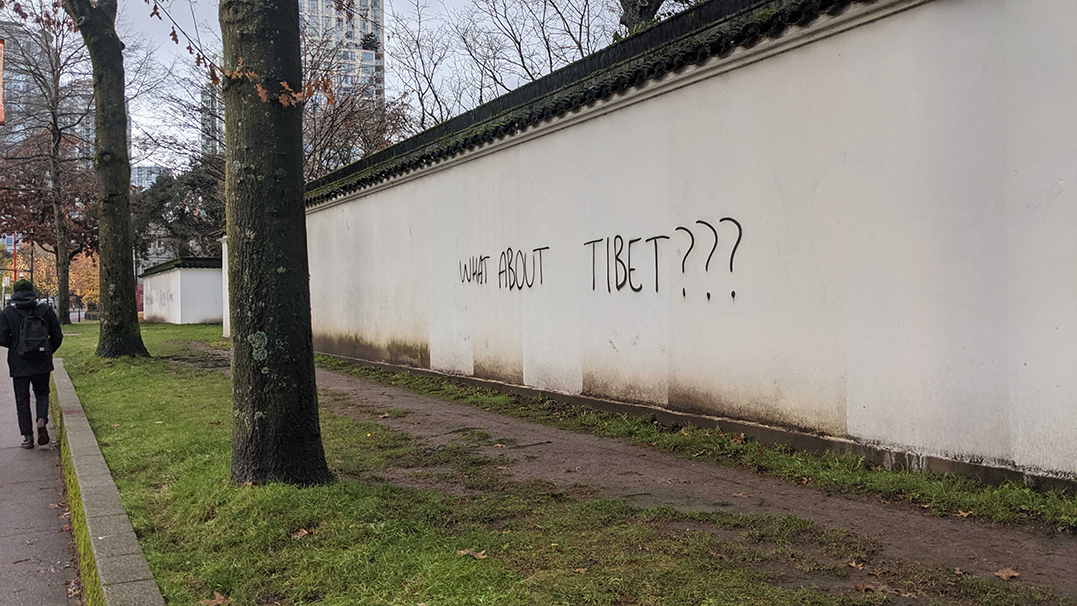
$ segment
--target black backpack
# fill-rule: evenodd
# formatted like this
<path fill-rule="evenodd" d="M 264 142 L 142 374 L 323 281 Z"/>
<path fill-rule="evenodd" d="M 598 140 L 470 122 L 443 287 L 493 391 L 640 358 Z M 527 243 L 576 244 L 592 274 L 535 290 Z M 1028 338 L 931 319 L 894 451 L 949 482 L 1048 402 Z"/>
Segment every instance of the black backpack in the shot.
<path fill-rule="evenodd" d="M 50 340 L 49 327 L 43 316 L 44 305 L 40 305 L 22 318 L 16 350 L 17 355 L 30 359 L 47 358 L 52 354 Z"/>

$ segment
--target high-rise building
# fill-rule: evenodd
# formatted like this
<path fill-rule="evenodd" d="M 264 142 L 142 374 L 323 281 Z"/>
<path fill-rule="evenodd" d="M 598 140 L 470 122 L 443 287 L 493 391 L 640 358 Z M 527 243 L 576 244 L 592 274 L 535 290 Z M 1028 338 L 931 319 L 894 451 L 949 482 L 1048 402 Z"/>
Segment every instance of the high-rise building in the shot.
<path fill-rule="evenodd" d="M 220 91 L 217 86 L 208 82 L 203 85 L 201 91 L 200 144 L 202 156 L 216 156 L 223 154 L 224 120 L 224 109 Z"/>
<path fill-rule="evenodd" d="M 384 17 L 382 0 L 351 0 L 342 4 L 339 0 L 299 0 L 299 10 L 302 23 L 305 44 L 330 44 L 332 53 L 331 68 L 337 77 L 334 85 L 341 91 L 358 91 L 364 96 L 373 100 L 384 100 L 384 69 L 383 58 L 384 36 Z"/>
<path fill-rule="evenodd" d="M 0 21 L 0 38 L 5 39 L 6 64 L 3 75 L 3 79 L 6 125 L 0 132 L 0 143 L 15 144 L 23 140 L 28 136 L 26 114 L 34 110 L 35 92 L 33 77 L 26 65 L 45 64 L 47 57 L 42 48 L 31 39 L 31 33 L 23 24 L 10 21 Z"/>
<path fill-rule="evenodd" d="M 7 124 L 0 132 L 0 145 L 16 145 L 55 126 L 66 142 L 74 142 L 78 155 L 87 159 L 92 158 L 95 132 L 92 81 L 87 77 L 73 77 L 80 70 L 72 62 L 73 56 L 69 50 L 62 52 L 55 47 L 55 39 L 47 30 L 30 22 L 0 21 L 0 38 L 5 38 L 5 52 L 4 81 Z"/>
<path fill-rule="evenodd" d="M 138 189 L 145 189 L 151 186 L 156 180 L 158 176 L 171 173 L 170 169 L 159 166 L 136 166 L 131 168 L 131 186 Z"/>

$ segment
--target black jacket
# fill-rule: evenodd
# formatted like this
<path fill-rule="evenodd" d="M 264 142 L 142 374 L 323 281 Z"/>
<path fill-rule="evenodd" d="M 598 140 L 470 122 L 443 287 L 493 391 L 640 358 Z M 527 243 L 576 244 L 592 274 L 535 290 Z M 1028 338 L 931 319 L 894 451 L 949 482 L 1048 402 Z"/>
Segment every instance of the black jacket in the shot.
<path fill-rule="evenodd" d="M 53 353 L 60 347 L 63 337 L 61 326 L 55 313 L 49 305 L 37 303 L 36 294 L 32 291 L 18 291 L 11 298 L 9 303 L 0 314 L 0 346 L 8 348 L 7 361 L 11 377 L 31 376 L 51 372 L 54 368 L 51 355 L 41 359 L 28 359 L 16 354 L 15 347 L 18 342 L 22 322 L 25 316 L 38 307 L 44 308 L 43 318 L 49 327 L 51 349 Z"/>

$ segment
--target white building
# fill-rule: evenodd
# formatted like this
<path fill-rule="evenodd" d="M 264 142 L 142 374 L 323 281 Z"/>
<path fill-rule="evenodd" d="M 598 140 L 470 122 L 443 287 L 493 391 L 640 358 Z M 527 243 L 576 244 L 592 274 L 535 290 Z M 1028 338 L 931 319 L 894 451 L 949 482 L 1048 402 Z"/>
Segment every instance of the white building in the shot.
<path fill-rule="evenodd" d="M 215 156 L 223 154 L 224 128 L 224 105 L 219 88 L 209 83 L 202 85 L 201 94 L 201 104 L 200 131 L 199 135 L 201 152 L 204 156 Z M 218 64 L 221 59 L 217 58 Z"/>
<path fill-rule="evenodd" d="M 157 166 L 137 166 L 131 168 L 131 186 L 140 190 L 150 187 L 160 175 L 171 174 L 171 170 L 165 167 Z"/>
<path fill-rule="evenodd" d="M 307 45 L 328 42 L 335 43 L 332 63 L 339 78 L 335 85 L 342 90 L 360 88 L 365 96 L 379 101 L 384 99 L 384 77 L 383 60 L 384 36 L 384 16 L 382 0 L 356 0 L 349 9 L 341 10 L 333 0 L 299 0 L 299 9 L 303 27 L 304 40 Z"/>
<path fill-rule="evenodd" d="M 220 323 L 223 317 L 222 282 L 221 258 L 186 257 L 177 259 L 150 268 L 142 273 L 144 317 L 146 321 L 176 324 L 211 323 Z"/>

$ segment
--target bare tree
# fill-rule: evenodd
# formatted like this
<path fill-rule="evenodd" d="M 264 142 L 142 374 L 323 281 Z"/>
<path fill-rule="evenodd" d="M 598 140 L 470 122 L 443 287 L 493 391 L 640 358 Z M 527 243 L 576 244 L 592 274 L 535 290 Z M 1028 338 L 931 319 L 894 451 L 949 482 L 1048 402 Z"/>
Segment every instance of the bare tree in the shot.
<path fill-rule="evenodd" d="M 130 162 L 127 132 L 128 119 L 123 51 L 125 47 L 116 30 L 117 0 L 63 0 L 63 7 L 81 34 L 92 62 L 95 109 L 95 144 L 94 163 L 98 184 L 101 311 L 101 325 L 97 354 L 103 357 L 148 356 L 139 328 L 136 310 L 130 204 Z"/>
<path fill-rule="evenodd" d="M 396 76 L 402 89 L 405 102 L 410 105 L 414 113 L 414 127 L 418 132 L 448 119 L 471 106 L 464 91 L 464 79 L 458 76 L 460 71 L 456 59 L 453 33 L 445 23 L 430 17 L 429 4 L 423 0 L 409 0 L 408 11 L 394 16 L 390 31 L 390 68 Z M 471 85 L 481 92 L 484 88 L 481 82 L 471 81 Z"/>
<path fill-rule="evenodd" d="M 19 20 L 0 22 L 0 36 L 8 39 L 7 69 L 20 86 L 15 87 L 13 123 L 16 129 L 4 136 L 3 152 L 8 178 L 40 174 L 40 191 L 5 197 L 6 215 L 38 218 L 22 226 L 34 232 L 35 240 L 55 254 L 58 285 L 57 306 L 61 323 L 69 323 L 69 271 L 71 259 L 81 251 L 79 229 L 72 233 L 71 214 L 80 212 L 80 205 L 85 203 L 75 191 L 67 192 L 63 187 L 78 180 L 71 174 L 88 169 L 84 154 L 92 128 L 93 101 L 89 55 L 71 20 L 56 4 L 41 0 L 11 6 L 10 15 Z M 51 238 L 32 228 L 36 225 L 50 225 Z M 47 210 L 50 216 L 45 222 L 41 211 Z M 32 207 L 18 210 L 18 204 Z M 31 183 L 34 179 L 24 179 L 21 183 Z"/>
<path fill-rule="evenodd" d="M 526 82 L 532 81 L 607 46 L 616 30 L 612 12 L 601 10 L 601 3 L 594 0 L 471 0 L 465 7 L 455 13 L 452 24 L 458 47 L 496 88 L 499 93 L 507 92 Z"/>
<path fill-rule="evenodd" d="M 328 83 L 329 96 L 316 95 L 303 101 L 304 177 L 309 181 L 385 147 L 401 138 L 406 131 L 409 116 L 401 99 L 382 100 L 377 93 L 377 83 L 373 77 L 353 74 L 349 68 L 349 61 L 354 60 L 355 44 L 324 29 L 311 25 L 306 27 L 302 42 L 304 82 L 317 82 Z"/>
<path fill-rule="evenodd" d="M 373 77 L 365 80 L 349 69 L 349 61 L 354 59 L 358 44 L 323 29 L 311 26 L 302 38 L 303 82 L 317 82 L 329 95 L 313 95 L 300 101 L 303 116 L 304 154 L 304 177 L 309 181 L 395 142 L 408 132 L 409 113 L 401 99 L 380 100 Z M 215 174 L 222 184 L 225 178 L 221 156 L 225 151 L 224 107 L 221 95 L 222 82 L 215 83 L 206 75 L 211 61 L 199 59 L 197 64 L 173 71 L 177 84 L 164 94 L 159 112 L 174 128 L 157 133 L 146 133 L 146 145 L 171 154 L 188 158 L 202 170 Z M 216 52 L 204 51 L 218 57 Z"/>
<path fill-rule="evenodd" d="M 413 111 L 415 127 L 422 130 L 552 72 L 606 46 L 618 30 L 617 13 L 606 0 L 470 0 L 461 8 L 442 18 L 434 17 L 425 0 L 409 0 L 406 9 L 395 15 L 390 28 L 389 53 L 393 70 Z"/>

